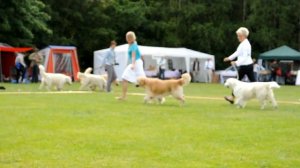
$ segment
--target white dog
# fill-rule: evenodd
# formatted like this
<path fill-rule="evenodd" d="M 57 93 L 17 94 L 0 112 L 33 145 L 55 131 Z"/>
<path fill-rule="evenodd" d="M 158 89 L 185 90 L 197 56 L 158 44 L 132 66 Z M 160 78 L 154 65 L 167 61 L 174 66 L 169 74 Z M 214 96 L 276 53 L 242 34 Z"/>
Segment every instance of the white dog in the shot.
<path fill-rule="evenodd" d="M 39 65 L 39 68 L 41 76 L 41 84 L 39 88 L 40 89 L 44 88 L 45 86 L 48 91 L 54 86 L 57 90 L 61 90 L 63 87 L 65 83 L 72 84 L 72 80 L 71 77 L 68 76 L 63 74 L 57 73 L 46 73 L 43 65 Z"/>
<path fill-rule="evenodd" d="M 251 99 L 256 97 L 259 101 L 261 105 L 261 109 L 264 109 L 265 106 L 267 101 L 271 101 L 273 108 L 277 108 L 277 103 L 274 96 L 273 89 L 274 88 L 280 88 L 280 86 L 275 82 L 255 82 L 249 83 L 240 81 L 234 78 L 231 78 L 227 79 L 224 85 L 227 87 L 231 88 L 233 91 L 234 96 L 236 97 L 235 102 L 235 103 L 239 108 L 243 108 L 246 106 L 246 102 Z"/>
<path fill-rule="evenodd" d="M 105 90 L 107 83 L 104 75 L 97 75 L 91 74 L 92 68 L 87 68 L 84 73 L 79 72 L 78 71 L 77 76 L 80 80 L 81 85 L 80 90 L 84 90 L 84 89 L 88 88 L 92 90 L 95 90 L 98 86 L 99 90 Z"/>

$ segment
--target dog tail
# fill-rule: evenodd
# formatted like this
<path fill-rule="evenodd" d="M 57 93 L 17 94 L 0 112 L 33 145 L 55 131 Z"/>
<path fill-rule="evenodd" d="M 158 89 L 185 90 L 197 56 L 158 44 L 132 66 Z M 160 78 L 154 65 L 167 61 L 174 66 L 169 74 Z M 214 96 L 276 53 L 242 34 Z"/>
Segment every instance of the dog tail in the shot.
<path fill-rule="evenodd" d="M 85 76 L 84 73 L 78 72 L 77 73 L 77 78 L 81 79 L 81 78 Z"/>
<path fill-rule="evenodd" d="M 191 77 L 189 73 L 185 73 L 181 75 L 181 79 L 179 80 L 181 85 L 184 86 L 185 86 L 189 84 L 191 80 Z"/>
<path fill-rule="evenodd" d="M 91 67 L 87 68 L 84 72 L 84 74 L 91 74 L 91 73 L 93 69 Z"/>
<path fill-rule="evenodd" d="M 269 87 L 271 89 L 277 88 L 276 89 L 280 88 L 280 84 L 279 86 L 278 83 L 273 81 L 274 82 L 270 82 Z"/>

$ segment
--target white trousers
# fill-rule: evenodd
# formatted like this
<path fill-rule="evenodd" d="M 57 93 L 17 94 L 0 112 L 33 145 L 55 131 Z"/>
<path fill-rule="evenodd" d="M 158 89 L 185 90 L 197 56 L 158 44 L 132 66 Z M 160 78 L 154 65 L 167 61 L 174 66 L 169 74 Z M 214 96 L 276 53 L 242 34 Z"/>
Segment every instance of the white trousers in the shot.
<path fill-rule="evenodd" d="M 209 70 L 206 70 L 205 81 L 207 83 L 211 83 L 212 82 L 212 78 L 213 72 L 211 69 L 207 69 Z"/>

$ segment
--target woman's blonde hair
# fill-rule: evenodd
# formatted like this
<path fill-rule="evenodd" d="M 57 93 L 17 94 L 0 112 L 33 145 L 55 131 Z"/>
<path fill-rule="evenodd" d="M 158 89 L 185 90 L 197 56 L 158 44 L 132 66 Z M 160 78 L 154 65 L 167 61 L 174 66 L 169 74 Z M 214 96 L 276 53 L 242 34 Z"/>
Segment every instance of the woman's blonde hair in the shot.
<path fill-rule="evenodd" d="M 246 37 L 248 37 L 249 33 L 249 30 L 245 27 L 240 27 L 236 32 L 237 34 L 241 34 L 245 36 Z"/>
<path fill-rule="evenodd" d="M 134 32 L 132 31 L 130 31 L 126 33 L 126 37 L 129 38 L 127 37 L 134 39 L 132 40 L 136 41 L 136 36 Z"/>

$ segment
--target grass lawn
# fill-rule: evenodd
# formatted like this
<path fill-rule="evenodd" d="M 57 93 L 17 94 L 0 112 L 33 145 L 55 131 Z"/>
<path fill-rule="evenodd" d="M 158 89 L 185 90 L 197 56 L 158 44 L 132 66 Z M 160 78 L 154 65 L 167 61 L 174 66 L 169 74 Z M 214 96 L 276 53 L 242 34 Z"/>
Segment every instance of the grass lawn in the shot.
<path fill-rule="evenodd" d="M 284 86 L 275 92 L 279 105 L 279 110 L 274 110 L 269 106 L 264 110 L 260 110 L 257 100 L 250 101 L 245 109 L 238 109 L 222 100 L 222 96 L 230 94 L 230 90 L 218 84 L 191 84 L 184 89 L 187 97 L 185 106 L 180 107 L 177 101 L 168 97 L 164 105 L 150 104 L 143 104 L 143 96 L 129 95 L 128 100 L 124 102 L 117 101 L 113 98 L 120 94 L 121 87 L 114 87 L 114 92 L 109 94 L 103 92 L 59 94 L 41 94 L 37 84 L 3 84 L 8 90 L 0 92 L 0 167 L 102 167 L 133 168 L 204 167 L 237 168 L 244 167 L 281 168 L 300 167 L 300 87 L 290 86 Z M 64 90 L 78 90 L 80 84 L 75 84 L 71 86 L 66 86 Z M 135 93 L 143 93 L 143 89 L 131 87 L 128 92 Z M 31 94 L 21 94 L 25 92 L 34 92 Z"/>

